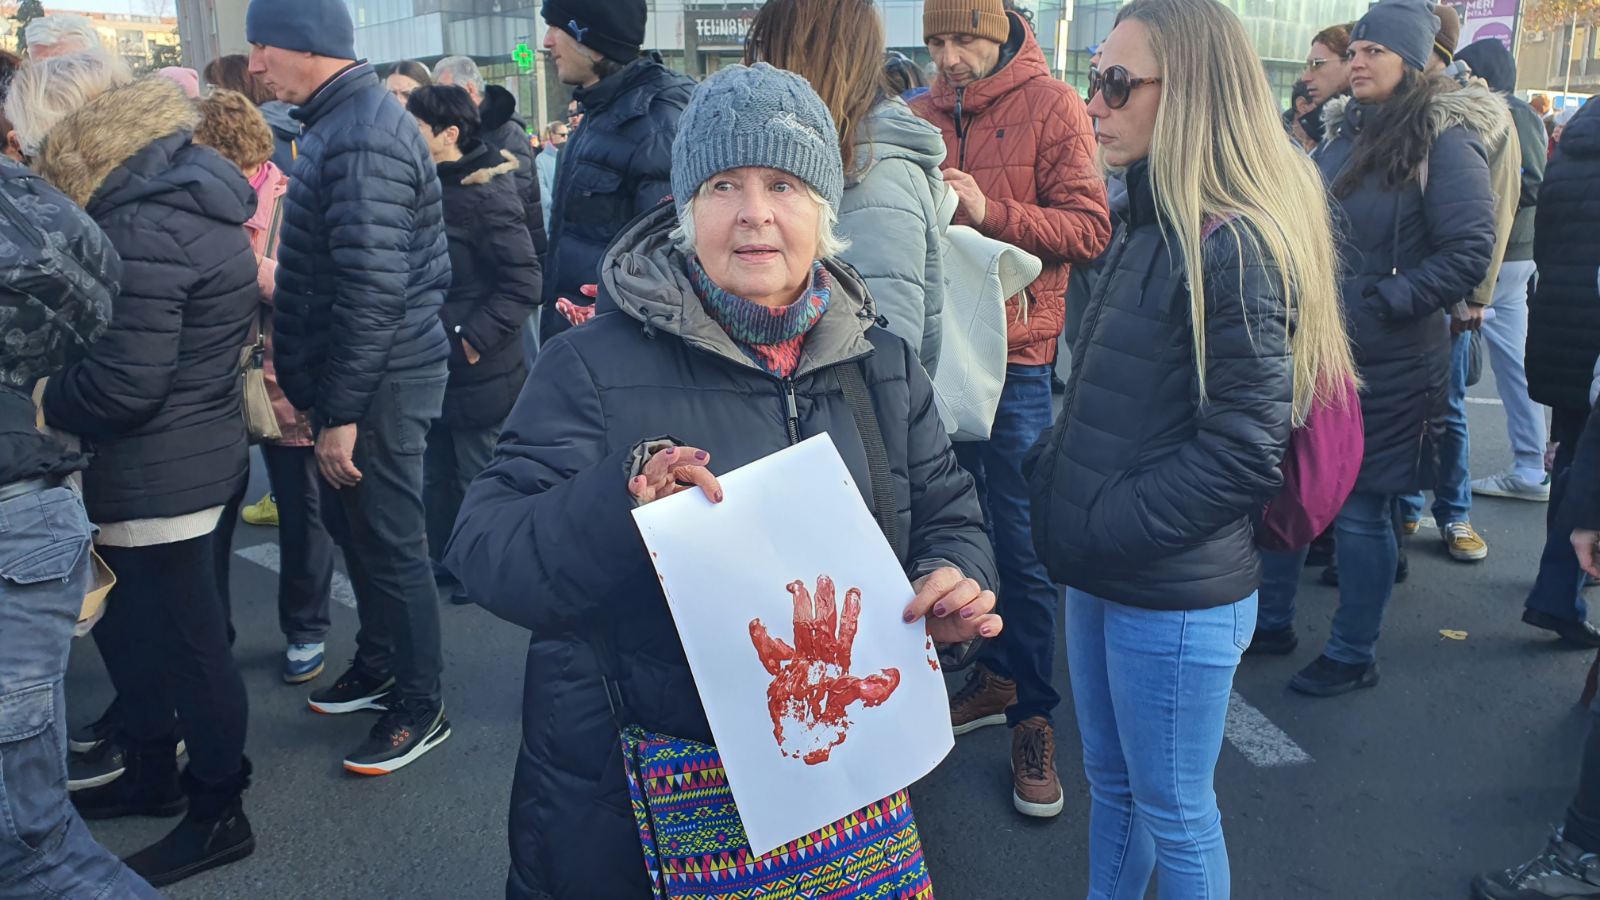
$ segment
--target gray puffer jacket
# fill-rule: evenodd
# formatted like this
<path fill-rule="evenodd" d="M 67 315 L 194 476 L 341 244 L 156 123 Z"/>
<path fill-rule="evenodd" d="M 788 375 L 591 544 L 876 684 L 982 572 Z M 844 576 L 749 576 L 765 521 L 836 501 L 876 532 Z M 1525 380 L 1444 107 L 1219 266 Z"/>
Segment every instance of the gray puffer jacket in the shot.
<path fill-rule="evenodd" d="M 847 179 L 839 216 L 839 233 L 853 243 L 841 258 L 856 268 L 864 280 L 881 315 L 888 321 L 888 330 L 908 341 L 929 373 L 936 371 L 941 337 L 941 317 L 944 305 L 944 283 L 940 236 L 947 224 L 938 220 L 939 198 L 946 189 L 939 168 L 947 153 L 939 128 L 917 117 L 901 99 L 889 97 L 875 106 L 861 127 L 855 149 L 857 173 Z"/>
<path fill-rule="evenodd" d="M 650 893 L 613 720 L 596 655 L 598 645 L 614 651 L 616 680 L 630 719 L 649 730 L 707 742 L 711 732 L 664 596 L 631 515 L 635 505 L 627 489 L 629 466 L 640 443 L 669 434 L 708 451 L 719 474 L 740 467 L 807 437 L 829 432 L 869 504 L 870 476 L 860 435 L 835 373 L 840 366 L 861 364 L 887 451 L 899 519 L 897 555 L 912 577 L 949 563 L 987 586 L 995 582 L 994 562 L 972 481 L 959 466 L 934 405 L 933 385 L 904 341 L 874 326 L 876 314 L 862 282 L 845 266 L 828 265 L 834 282 L 829 309 L 809 333 L 794 377 L 782 380 L 759 369 L 705 311 L 685 274 L 685 258 L 668 237 L 677 220 L 670 202 L 643 217 L 621 235 L 602 259 L 597 316 L 546 344 L 502 432 L 496 458 L 468 490 L 445 560 L 476 601 L 506 620 L 530 629 L 521 751 L 512 795 L 508 897 L 571 900 L 649 898 Z"/>

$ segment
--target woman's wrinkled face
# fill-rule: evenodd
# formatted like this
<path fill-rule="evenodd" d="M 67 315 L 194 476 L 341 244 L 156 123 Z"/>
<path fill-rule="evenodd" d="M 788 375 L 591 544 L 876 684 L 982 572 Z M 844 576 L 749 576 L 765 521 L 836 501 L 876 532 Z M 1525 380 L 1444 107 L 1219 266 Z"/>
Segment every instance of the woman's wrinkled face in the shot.
<path fill-rule="evenodd" d="M 407 104 L 412 92 L 421 87 L 420 83 L 409 77 L 399 74 L 390 74 L 386 80 L 386 86 L 388 90 L 399 102 L 403 107 Z"/>
<path fill-rule="evenodd" d="M 745 167 L 722 172 L 709 179 L 694 201 L 695 251 L 706 273 L 716 285 L 737 296 L 765 306 L 780 307 L 794 302 L 807 285 L 816 256 L 821 210 L 799 178 L 771 168 Z"/>
<path fill-rule="evenodd" d="M 1368 104 L 1379 104 L 1388 100 L 1401 82 L 1405 67 L 1401 57 L 1387 48 L 1371 41 L 1359 40 L 1351 43 L 1350 81 L 1352 94 L 1358 101 Z"/>
<path fill-rule="evenodd" d="M 1349 64 L 1324 43 L 1313 43 L 1307 57 L 1307 65 L 1302 75 L 1302 80 L 1314 102 L 1319 106 L 1350 88 Z"/>

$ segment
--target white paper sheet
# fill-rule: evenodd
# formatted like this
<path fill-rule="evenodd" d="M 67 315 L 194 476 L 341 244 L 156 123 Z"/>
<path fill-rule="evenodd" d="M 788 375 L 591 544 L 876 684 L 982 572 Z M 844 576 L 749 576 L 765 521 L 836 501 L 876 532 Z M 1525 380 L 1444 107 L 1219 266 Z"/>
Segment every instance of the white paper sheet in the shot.
<path fill-rule="evenodd" d="M 907 624 L 900 617 L 914 592 L 831 440 L 823 434 L 720 477 L 726 501 L 715 506 L 695 489 L 641 507 L 634 514 L 666 594 L 753 851 L 762 855 L 911 784 L 931 771 L 953 747 L 946 690 L 923 622 Z M 859 606 L 853 641 L 848 623 Z M 839 622 L 835 631 L 820 624 L 829 619 Z"/>

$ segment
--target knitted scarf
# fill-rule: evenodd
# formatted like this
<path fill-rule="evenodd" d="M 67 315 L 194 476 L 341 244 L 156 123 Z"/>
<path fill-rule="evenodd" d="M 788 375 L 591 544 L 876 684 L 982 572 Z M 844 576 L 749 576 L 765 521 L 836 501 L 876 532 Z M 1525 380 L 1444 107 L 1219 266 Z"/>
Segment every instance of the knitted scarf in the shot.
<path fill-rule="evenodd" d="M 691 257 L 688 264 L 688 274 L 697 295 L 710 316 L 755 363 L 771 375 L 788 378 L 797 367 L 806 335 L 828 308 L 832 280 L 820 262 L 813 262 L 811 290 L 808 295 L 785 307 L 775 308 L 764 306 L 734 295 L 714 284 L 696 257 Z"/>

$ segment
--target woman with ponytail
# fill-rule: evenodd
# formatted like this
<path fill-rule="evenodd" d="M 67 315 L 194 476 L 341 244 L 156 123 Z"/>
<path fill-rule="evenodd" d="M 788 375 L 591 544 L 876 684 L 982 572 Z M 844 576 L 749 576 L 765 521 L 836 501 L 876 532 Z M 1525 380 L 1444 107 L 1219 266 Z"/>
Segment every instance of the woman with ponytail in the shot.
<path fill-rule="evenodd" d="M 1283 136 L 1269 86 L 1239 19 L 1215 0 L 1136 0 L 1123 8 L 1106 43 L 1089 110 L 1105 164 L 1125 175 L 1129 191 L 1099 289 L 1083 318 L 1062 416 L 1033 470 L 1034 540 L 1054 579 L 1068 585 L 1066 638 L 1073 693 L 1091 795 L 1089 897 L 1140 898 L 1158 870 L 1162 897 L 1213 900 L 1230 896 L 1229 866 L 1213 784 L 1235 669 L 1253 633 L 1261 565 L 1251 521 L 1282 485 L 1279 469 L 1293 429 L 1315 404 L 1344 403 L 1354 366 L 1341 319 L 1330 221 L 1316 167 Z"/>

